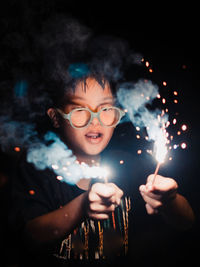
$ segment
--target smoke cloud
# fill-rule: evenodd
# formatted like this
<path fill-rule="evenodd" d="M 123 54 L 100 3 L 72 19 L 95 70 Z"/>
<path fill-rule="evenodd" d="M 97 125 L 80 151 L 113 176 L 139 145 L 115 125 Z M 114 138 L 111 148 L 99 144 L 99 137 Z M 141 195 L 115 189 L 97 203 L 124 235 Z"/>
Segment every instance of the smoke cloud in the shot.
<path fill-rule="evenodd" d="M 158 122 L 158 115 L 161 114 L 161 111 L 157 109 L 152 111 L 147 108 L 147 104 L 152 104 L 153 100 L 157 97 L 159 90 L 158 86 L 154 84 L 149 80 L 140 80 L 135 83 L 124 83 L 120 85 L 117 93 L 117 97 L 119 102 L 123 108 L 127 111 L 129 119 L 135 127 L 137 126 L 141 128 L 146 128 L 148 135 L 150 141 L 155 141 L 161 132 L 161 126 Z M 169 117 L 165 114 L 162 118 L 162 122 L 166 123 Z"/>
<path fill-rule="evenodd" d="M 33 163 L 37 170 L 43 170 L 47 168 L 52 169 L 57 175 L 57 179 L 64 181 L 71 184 L 75 184 L 79 180 L 84 177 L 85 178 L 104 178 L 107 171 L 97 166 L 90 167 L 86 164 L 79 164 L 72 152 L 60 139 L 56 134 L 52 132 L 48 132 L 44 137 L 44 143 L 40 142 L 33 144 L 29 146 L 27 156 L 27 160 L 29 163 Z M 45 144 L 46 142 L 49 143 L 51 144 Z"/>

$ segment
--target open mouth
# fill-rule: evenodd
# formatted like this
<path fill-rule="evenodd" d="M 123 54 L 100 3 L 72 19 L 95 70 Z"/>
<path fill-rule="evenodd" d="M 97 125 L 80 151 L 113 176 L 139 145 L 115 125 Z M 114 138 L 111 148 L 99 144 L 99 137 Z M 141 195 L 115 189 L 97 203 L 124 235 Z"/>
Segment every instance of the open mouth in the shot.
<path fill-rule="evenodd" d="M 102 140 L 103 134 L 98 132 L 99 133 L 92 132 L 90 132 L 85 135 L 85 136 L 87 140 L 91 143 L 97 144 L 98 143 Z"/>
<path fill-rule="evenodd" d="M 102 134 L 100 133 L 90 133 L 86 134 L 86 137 L 89 138 L 96 139 L 102 136 Z"/>

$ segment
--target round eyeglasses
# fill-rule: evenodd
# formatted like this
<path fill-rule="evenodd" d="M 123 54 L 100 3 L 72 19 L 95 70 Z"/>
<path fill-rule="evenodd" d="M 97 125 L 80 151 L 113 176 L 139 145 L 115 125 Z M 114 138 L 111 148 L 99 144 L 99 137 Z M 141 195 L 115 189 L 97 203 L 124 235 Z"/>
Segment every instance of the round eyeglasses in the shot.
<path fill-rule="evenodd" d="M 76 108 L 67 114 L 62 111 L 63 110 L 57 109 L 57 110 L 61 115 L 63 118 L 69 120 L 70 123 L 73 128 L 82 128 L 86 127 L 91 123 L 94 118 L 98 118 L 99 121 L 102 126 L 107 127 L 114 127 L 120 122 L 121 118 L 125 115 L 124 111 L 117 107 L 105 107 L 98 111 L 99 112 L 94 112 L 92 111 L 88 108 Z"/>

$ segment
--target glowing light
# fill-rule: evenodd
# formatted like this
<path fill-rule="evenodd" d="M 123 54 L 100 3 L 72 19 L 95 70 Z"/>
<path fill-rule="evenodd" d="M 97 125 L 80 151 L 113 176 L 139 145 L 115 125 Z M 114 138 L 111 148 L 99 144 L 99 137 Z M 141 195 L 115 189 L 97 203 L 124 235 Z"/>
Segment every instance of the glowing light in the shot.
<path fill-rule="evenodd" d="M 141 154 L 142 152 L 142 150 L 138 150 L 137 153 L 137 154 Z"/>
<path fill-rule="evenodd" d="M 178 100 L 176 99 L 174 99 L 174 103 L 177 104 L 178 102 Z"/>
<path fill-rule="evenodd" d="M 140 139 L 140 135 L 137 134 L 136 137 L 138 139 Z"/>
<path fill-rule="evenodd" d="M 85 164 L 86 165 L 82 165 L 83 169 L 84 177 L 93 178 L 98 178 L 102 179 L 103 177 L 103 179 L 107 178 L 110 174 L 110 169 L 107 167 L 94 166 L 90 167 Z"/>
<path fill-rule="evenodd" d="M 124 160 L 120 160 L 120 164 L 124 164 Z"/>
<path fill-rule="evenodd" d="M 176 118 L 173 119 L 173 124 L 175 125 L 177 122 Z"/>
<path fill-rule="evenodd" d="M 52 164 L 52 168 L 55 170 L 59 169 L 58 165 L 54 164 Z"/>
<path fill-rule="evenodd" d="M 172 93 L 176 96 L 179 94 L 177 93 L 179 92 L 175 91 Z"/>
<path fill-rule="evenodd" d="M 167 141 L 166 132 L 163 128 L 159 130 L 161 131 L 159 132 L 154 144 L 155 156 L 156 160 L 160 163 L 163 163 L 165 159 L 167 152 L 167 146 L 166 146 L 168 139 Z"/>
<path fill-rule="evenodd" d="M 157 98 L 160 99 L 161 97 L 161 95 L 159 94 L 157 94 Z"/>
<path fill-rule="evenodd" d="M 187 125 L 183 124 L 181 127 L 182 131 L 186 131 L 187 129 Z"/>
<path fill-rule="evenodd" d="M 165 81 L 163 81 L 163 86 L 167 86 L 167 82 Z"/>
<path fill-rule="evenodd" d="M 147 60 L 145 63 L 146 68 L 147 66 L 148 68 L 150 64 Z"/>
<path fill-rule="evenodd" d="M 55 177 L 58 179 L 56 180 L 60 180 L 60 181 L 64 179 L 62 178 L 64 177 L 60 176 Z"/>
<path fill-rule="evenodd" d="M 183 142 L 182 144 L 181 142 L 181 147 L 182 149 L 186 149 L 187 148 L 187 144 Z"/>
<path fill-rule="evenodd" d="M 163 105 L 164 104 L 166 104 L 166 99 L 164 97 L 162 100 Z"/>
<path fill-rule="evenodd" d="M 140 131 L 140 127 L 136 126 L 136 130 L 139 131 Z"/>
<path fill-rule="evenodd" d="M 170 121 L 167 121 L 166 126 L 166 128 L 169 127 L 170 123 Z"/>
<path fill-rule="evenodd" d="M 20 152 L 20 147 L 16 147 L 13 149 L 17 152 Z"/>
<path fill-rule="evenodd" d="M 153 71 L 152 67 L 151 69 L 150 67 L 149 72 L 152 73 Z"/>
<path fill-rule="evenodd" d="M 181 135 L 181 131 L 179 131 L 178 130 L 177 135 Z"/>
<path fill-rule="evenodd" d="M 32 195 L 36 194 L 35 193 L 35 191 L 33 190 L 29 190 L 29 194 Z"/>
<path fill-rule="evenodd" d="M 172 159 L 172 157 L 169 157 L 169 161 L 173 160 Z"/>

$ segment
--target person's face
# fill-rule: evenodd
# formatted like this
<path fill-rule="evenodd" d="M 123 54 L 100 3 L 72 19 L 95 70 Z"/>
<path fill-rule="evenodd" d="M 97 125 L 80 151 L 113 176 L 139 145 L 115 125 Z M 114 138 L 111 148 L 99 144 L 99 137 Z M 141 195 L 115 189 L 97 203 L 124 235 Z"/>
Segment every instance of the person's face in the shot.
<path fill-rule="evenodd" d="M 112 136 L 115 127 L 105 127 L 100 124 L 98 118 L 94 118 L 88 126 L 84 128 L 76 129 L 71 126 L 68 120 L 61 119 L 61 124 L 60 126 L 63 139 L 66 143 L 73 151 L 76 156 L 80 155 L 84 155 L 91 156 L 97 155 L 102 152 L 109 142 Z M 95 79 L 89 78 L 86 81 L 86 86 L 85 91 L 83 83 L 79 83 L 74 91 L 67 95 L 68 103 L 62 109 L 63 113 L 68 113 L 75 108 L 82 107 L 86 107 L 95 112 L 99 111 L 101 108 L 114 105 L 114 98 L 110 89 L 108 83 L 106 83 L 104 90 Z"/>

